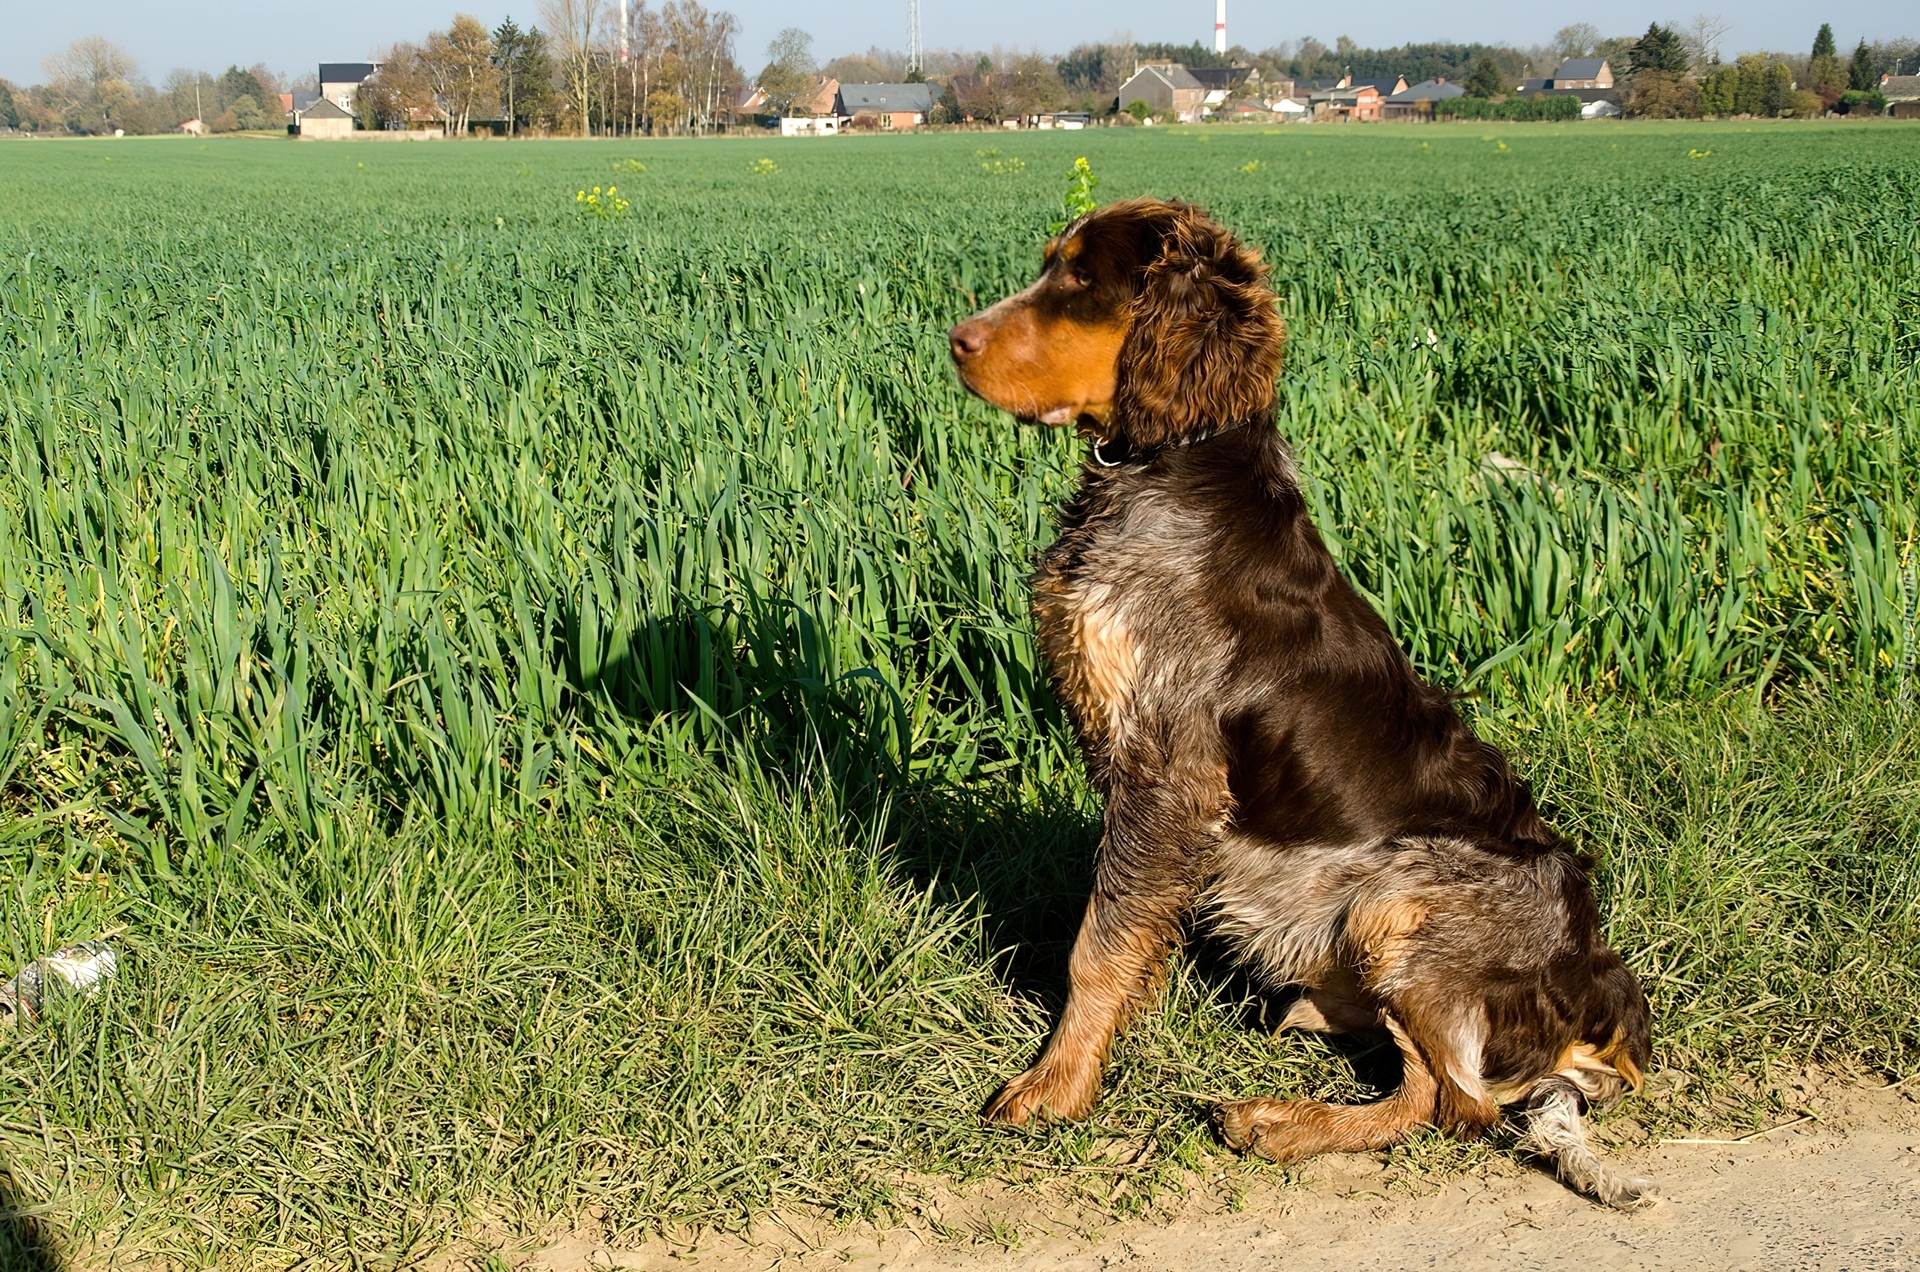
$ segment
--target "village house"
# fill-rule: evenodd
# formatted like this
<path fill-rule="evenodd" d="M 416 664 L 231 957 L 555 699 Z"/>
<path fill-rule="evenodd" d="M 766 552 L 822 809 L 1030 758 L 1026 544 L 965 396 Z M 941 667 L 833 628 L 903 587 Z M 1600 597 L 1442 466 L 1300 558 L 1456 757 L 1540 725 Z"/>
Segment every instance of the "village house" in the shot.
<path fill-rule="evenodd" d="M 1170 114 L 1187 123 L 1199 122 L 1204 111 L 1209 89 L 1183 66 L 1175 63 L 1149 63 L 1141 65 L 1119 90 L 1117 104 L 1120 111 L 1127 111 L 1134 101 L 1142 101 L 1155 114 Z"/>
<path fill-rule="evenodd" d="M 1621 115 L 1621 100 L 1608 59 L 1565 59 L 1551 77 L 1525 79 L 1513 89 L 1516 96 L 1573 96 L 1582 102 L 1582 119 L 1617 117 Z"/>
<path fill-rule="evenodd" d="M 345 63 L 329 64 L 323 63 L 318 66 L 319 96 L 332 102 L 349 115 L 355 114 L 355 97 L 358 87 L 380 69 L 380 63 Z"/>
<path fill-rule="evenodd" d="M 1329 89 L 1313 93 L 1310 98 L 1313 119 L 1317 121 L 1370 121 L 1380 119 L 1383 99 L 1377 87 L 1371 84 L 1362 84 L 1350 87 Z"/>
<path fill-rule="evenodd" d="M 1203 112 L 1212 111 L 1223 105 L 1237 92 L 1250 83 L 1256 86 L 1260 83 L 1257 69 L 1249 66 L 1231 66 L 1227 67 L 1185 67 L 1186 72 L 1206 90 L 1201 104 Z"/>
<path fill-rule="evenodd" d="M 1565 59 L 1544 86 L 1551 91 L 1612 89 L 1615 83 L 1609 62 L 1606 58 Z"/>
<path fill-rule="evenodd" d="M 901 130 L 924 125 L 933 108 L 932 87 L 925 83 L 874 83 L 852 84 L 841 83 L 832 112 L 841 119 L 872 119 L 876 126 L 884 130 Z"/>
<path fill-rule="evenodd" d="M 1377 91 L 1383 101 L 1394 94 L 1406 91 L 1408 86 L 1403 76 L 1363 80 L 1351 80 L 1341 87 L 1357 89 L 1363 86 L 1371 86 Z"/>
<path fill-rule="evenodd" d="M 1459 85 L 1449 83 L 1443 78 L 1435 78 L 1396 92 L 1383 99 L 1380 116 L 1387 121 L 1420 121 L 1434 119 L 1436 101 L 1465 97 L 1465 89 Z"/>
<path fill-rule="evenodd" d="M 1920 75 L 1889 75 L 1881 76 L 1880 89 L 1888 104 L 1887 114 L 1897 119 L 1920 119 Z"/>
<path fill-rule="evenodd" d="M 331 97 L 321 97 L 295 115 L 295 121 L 290 131 L 303 139 L 338 139 L 350 137 L 355 129 L 355 118 Z"/>

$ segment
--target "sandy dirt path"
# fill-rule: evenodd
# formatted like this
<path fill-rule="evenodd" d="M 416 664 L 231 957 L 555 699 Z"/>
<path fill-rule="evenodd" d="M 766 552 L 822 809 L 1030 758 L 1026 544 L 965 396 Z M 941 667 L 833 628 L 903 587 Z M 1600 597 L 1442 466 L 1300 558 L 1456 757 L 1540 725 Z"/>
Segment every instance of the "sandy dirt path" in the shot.
<path fill-rule="evenodd" d="M 1920 1269 L 1920 1085 L 1920 1080 L 1901 1089 L 1830 1086 L 1820 1098 L 1821 1120 L 1788 1127 L 1746 1144 L 1654 1145 L 1613 1156 L 1661 1184 L 1662 1202 L 1627 1215 L 1588 1203 L 1543 1174 L 1504 1160 L 1492 1170 L 1411 1189 L 1375 1157 L 1329 1158 L 1311 1165 L 1302 1186 L 1262 1188 L 1237 1213 L 1183 1214 L 1166 1221 L 1137 1220 L 1091 1230 L 1072 1214 L 1050 1214 L 1044 1201 L 1001 1198 L 992 1209 L 1032 1233 L 1014 1250 L 983 1242 L 958 1246 L 909 1229 L 822 1234 L 817 1243 L 713 1241 L 694 1248 L 612 1251 L 575 1239 L 550 1247 L 520 1266 L 545 1272 L 580 1272 L 592 1268 L 808 1269 L 833 1267 L 888 1272 L 1100 1272 L 1105 1269 L 1205 1269 L 1214 1272 L 1398 1269 L 1815 1269 L 1856 1272 Z"/>

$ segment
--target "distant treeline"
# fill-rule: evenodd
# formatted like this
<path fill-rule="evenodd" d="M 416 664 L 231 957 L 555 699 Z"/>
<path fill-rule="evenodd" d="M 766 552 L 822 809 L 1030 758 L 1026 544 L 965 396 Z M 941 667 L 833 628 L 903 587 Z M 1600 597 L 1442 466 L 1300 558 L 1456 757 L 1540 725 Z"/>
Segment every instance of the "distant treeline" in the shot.
<path fill-rule="evenodd" d="M 1801 114 L 1874 109 L 1881 74 L 1920 72 L 1920 40 L 1863 41 L 1845 58 L 1825 25 L 1808 53 L 1759 52 L 1723 61 L 1724 21 L 1708 17 L 1635 36 L 1606 36 L 1589 24 L 1568 25 L 1547 44 L 1421 43 L 1371 49 L 1343 36 L 1330 45 L 1309 37 L 1256 51 L 1237 46 L 1222 55 L 1201 44 L 1113 41 L 1080 43 L 1060 56 L 1004 49 L 928 51 L 916 68 L 901 51 L 877 47 L 818 62 L 808 33 L 791 27 L 773 41 L 757 76 L 736 57 L 737 18 L 692 0 L 627 6 L 625 27 L 609 0 L 537 0 L 540 24 L 522 29 L 510 18 L 491 32 L 459 13 L 447 29 L 384 51 L 381 73 L 360 97 L 364 127 L 437 126 L 458 133 L 485 120 L 493 130 L 611 134 L 704 132 L 731 126 L 750 114 L 775 114 L 814 106 L 824 83 L 927 81 L 935 85 L 936 120 L 984 122 L 1063 108 L 1107 114 L 1121 86 L 1144 61 L 1170 61 L 1197 67 L 1240 65 L 1259 71 L 1242 92 L 1257 97 L 1281 80 L 1392 79 L 1480 83 L 1479 98 L 1501 97 L 1484 86 L 1547 77 L 1567 57 L 1608 57 L 1629 112 L 1652 116 Z M 214 132 L 283 127 L 282 95 L 316 90 L 313 77 L 235 66 L 220 75 L 176 69 L 155 89 L 132 57 L 105 37 L 90 36 L 45 60 L 43 82 L 26 87 L 0 80 L 0 128 L 44 134 L 168 131 L 195 117 Z M 1491 107 L 1454 107 L 1456 114 Z"/>

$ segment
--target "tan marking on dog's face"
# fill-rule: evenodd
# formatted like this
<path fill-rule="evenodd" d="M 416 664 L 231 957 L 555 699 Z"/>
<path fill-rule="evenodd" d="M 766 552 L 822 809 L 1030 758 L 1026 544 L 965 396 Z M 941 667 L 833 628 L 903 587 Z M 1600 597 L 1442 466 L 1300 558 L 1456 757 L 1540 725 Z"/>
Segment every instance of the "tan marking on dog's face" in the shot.
<path fill-rule="evenodd" d="M 976 395 L 1023 420 L 1059 426 L 1084 418 L 1103 423 L 1109 419 L 1117 386 L 1119 358 L 1131 321 L 1125 295 L 1109 280 L 1098 284 L 1081 271 L 1085 248 L 1077 232 L 1048 243 L 1040 275 L 1030 286 L 956 325 L 950 332 L 950 349 L 963 384 Z"/>

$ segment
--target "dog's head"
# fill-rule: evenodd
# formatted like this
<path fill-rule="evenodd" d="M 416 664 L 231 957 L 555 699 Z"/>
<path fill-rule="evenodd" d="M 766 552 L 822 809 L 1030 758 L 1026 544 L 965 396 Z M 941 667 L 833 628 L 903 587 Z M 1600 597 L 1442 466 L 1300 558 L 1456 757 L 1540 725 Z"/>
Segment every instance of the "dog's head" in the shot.
<path fill-rule="evenodd" d="M 1284 328 L 1260 258 L 1198 208 L 1175 202 L 1135 200 L 1101 209 L 1078 220 L 1047 245 L 1040 275 L 1029 287 L 951 328 L 950 347 L 961 378 L 970 391 L 1021 418 L 1056 425 L 1078 422 L 1097 435 L 1123 433 L 1136 445 L 1153 448 L 1219 425 L 1251 420 L 1271 412 Z"/>

